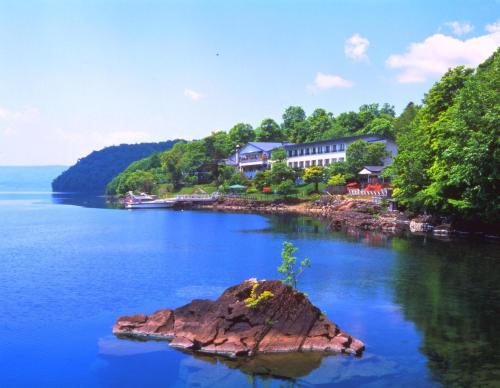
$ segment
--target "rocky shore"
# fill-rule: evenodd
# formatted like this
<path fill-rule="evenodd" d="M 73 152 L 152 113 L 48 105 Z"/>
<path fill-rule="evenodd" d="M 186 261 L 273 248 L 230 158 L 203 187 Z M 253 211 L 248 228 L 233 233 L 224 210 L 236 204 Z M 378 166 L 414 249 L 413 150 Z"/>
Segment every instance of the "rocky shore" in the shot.
<path fill-rule="evenodd" d="M 197 206 L 197 208 L 219 211 L 268 214 L 296 214 L 307 215 L 322 218 L 334 228 L 348 228 L 372 231 L 381 231 L 389 233 L 399 233 L 408 229 L 409 220 L 401 211 L 386 211 L 379 205 L 367 200 L 358 200 L 346 199 L 340 195 L 331 197 L 323 197 L 315 202 L 273 202 L 250 200 L 235 198 L 224 198 L 212 204 Z"/>
<path fill-rule="evenodd" d="M 220 211 L 265 214 L 293 214 L 306 215 L 321 218 L 334 229 L 342 229 L 381 232 L 391 234 L 399 234 L 406 232 L 417 234 L 430 234 L 440 238 L 445 238 L 451 236 L 476 236 L 483 238 L 500 240 L 500 231 L 498 227 L 450 222 L 446 222 L 443 218 L 429 215 L 418 215 L 411 217 L 401 211 L 389 211 L 384 207 L 369 200 L 357 199 L 351 199 L 341 195 L 334 196 L 323 196 L 315 202 L 297 201 L 293 202 L 279 201 L 261 201 L 236 198 L 222 198 L 211 204 L 198 205 L 193 208 Z"/>
<path fill-rule="evenodd" d="M 346 353 L 360 355 L 365 347 L 362 342 L 339 329 L 337 325 L 324 316 L 318 308 L 313 305 L 304 294 L 276 280 L 258 282 L 254 278 L 227 289 L 216 301 L 204 300 L 194 300 L 190 303 L 174 310 L 166 309 L 158 311 L 150 315 L 138 314 L 119 318 L 113 328 L 113 334 L 122 337 L 133 337 L 147 339 L 164 339 L 170 341 L 170 346 L 180 349 L 229 357 L 250 356 L 261 354 L 303 352 L 319 352 Z M 255 306 L 249 307 L 245 300 L 251 296 L 252 289 L 256 296 L 267 292 L 270 296 Z"/>

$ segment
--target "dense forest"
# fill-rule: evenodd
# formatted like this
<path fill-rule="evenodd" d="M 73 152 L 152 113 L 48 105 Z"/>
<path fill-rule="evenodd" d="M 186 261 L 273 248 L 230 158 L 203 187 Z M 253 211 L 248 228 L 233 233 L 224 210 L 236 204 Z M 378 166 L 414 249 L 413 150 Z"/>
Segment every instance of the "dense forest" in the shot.
<path fill-rule="evenodd" d="M 399 147 L 398 154 L 387 172 L 392 178 L 395 196 L 403 207 L 415 213 L 429 212 L 465 220 L 479 219 L 487 223 L 495 223 L 499 216 L 499 194 L 500 138 L 500 55 L 498 51 L 475 70 L 461 66 L 450 70 L 425 94 L 421 106 L 410 102 L 398 117 L 390 104 L 374 104 L 362 105 L 357 112 L 346 112 L 336 116 L 322 109 L 317 109 L 308 116 L 300 106 L 291 106 L 283 112 L 281 124 L 267 117 L 255 130 L 250 124 L 238 123 L 228 131 L 217 131 L 203 139 L 177 144 L 170 150 L 135 163 L 112 180 L 106 189 L 113 194 L 121 194 L 128 190 L 140 190 L 155 191 L 161 184 L 169 190 L 200 183 L 210 183 L 219 187 L 234 184 L 244 184 L 253 190 L 274 184 L 276 191 L 286 193 L 293 189 L 293 182 L 298 176 L 309 182 L 344 182 L 354 178 L 361 165 L 376 164 L 385 156 L 385 149 L 358 141 L 347 148 L 347 161 L 333 164 L 325 168 L 316 167 L 305 174 L 290 168 L 284 162 L 284 154 L 277 152 L 273 157 L 276 161 L 272 170 L 260 173 L 250 182 L 231 168 L 223 165 L 221 161 L 234 151 L 236 145 L 252 141 L 288 141 L 297 143 L 364 134 L 371 134 L 395 139 Z"/>
<path fill-rule="evenodd" d="M 416 212 L 426 211 L 455 217 L 466 220 L 480 220 L 486 223 L 495 223 L 499 220 L 500 163 L 500 49 L 475 70 L 462 67 L 451 69 L 432 87 L 423 100 L 423 104 L 408 116 L 413 116 L 397 135 L 398 153 L 391 168 L 395 190 L 395 195 L 405 207 Z"/>
<path fill-rule="evenodd" d="M 108 182 L 130 165 L 134 161 L 144 158 L 154 153 L 162 152 L 171 148 L 178 140 L 155 143 L 123 144 L 116 146 L 110 146 L 98 151 L 93 152 L 87 156 L 78 160 L 76 164 L 65 171 L 52 181 L 52 190 L 60 192 L 103 192 Z"/>

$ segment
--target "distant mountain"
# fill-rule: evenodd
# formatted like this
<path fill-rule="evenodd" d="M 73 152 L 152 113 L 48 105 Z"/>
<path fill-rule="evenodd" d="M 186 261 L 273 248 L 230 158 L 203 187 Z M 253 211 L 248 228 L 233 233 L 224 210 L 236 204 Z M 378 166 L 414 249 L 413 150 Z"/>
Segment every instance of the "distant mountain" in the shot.
<path fill-rule="evenodd" d="M 116 146 L 112 146 L 96 151 L 81 159 L 76 163 L 53 180 L 52 185 L 52 190 L 56 192 L 104 192 L 107 184 L 114 177 L 125 169 L 133 162 L 142 159 L 155 153 L 162 152 L 171 148 L 174 144 L 181 140 L 172 140 L 163 142 L 155 143 L 123 144 Z"/>

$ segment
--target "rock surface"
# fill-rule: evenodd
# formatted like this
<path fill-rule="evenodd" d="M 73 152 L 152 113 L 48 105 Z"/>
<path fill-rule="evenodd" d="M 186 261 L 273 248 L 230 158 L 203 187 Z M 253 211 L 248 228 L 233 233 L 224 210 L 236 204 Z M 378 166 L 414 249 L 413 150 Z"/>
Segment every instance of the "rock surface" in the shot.
<path fill-rule="evenodd" d="M 251 356 L 258 354 L 298 352 L 339 352 L 360 355 L 364 349 L 364 344 L 341 330 L 332 322 L 322 315 L 319 309 L 311 304 L 305 295 L 277 280 L 261 281 L 256 289 L 257 296 L 266 291 L 272 292 L 273 297 L 258 304 L 256 308 L 247 308 L 243 300 L 249 297 L 256 280 L 251 279 L 229 288 L 215 301 L 205 300 L 194 300 L 190 303 L 174 310 L 160 310 L 149 316 L 138 314 L 119 318 L 113 328 L 113 333 L 118 336 L 163 339 L 170 340 L 172 347 L 205 353 L 222 355 L 230 357 Z"/>
<path fill-rule="evenodd" d="M 397 211 L 384 211 L 379 204 L 375 204 L 368 200 L 348 199 L 344 196 L 337 195 L 335 196 L 323 196 L 318 200 L 312 203 L 297 201 L 293 202 L 274 202 L 250 200 L 234 198 L 224 198 L 213 204 L 197 206 L 200 208 L 221 211 L 269 214 L 302 214 L 321 218 L 325 220 L 335 229 L 346 228 L 353 228 L 361 230 L 378 231 L 397 234 L 406 230 L 408 221 L 404 213 Z"/>

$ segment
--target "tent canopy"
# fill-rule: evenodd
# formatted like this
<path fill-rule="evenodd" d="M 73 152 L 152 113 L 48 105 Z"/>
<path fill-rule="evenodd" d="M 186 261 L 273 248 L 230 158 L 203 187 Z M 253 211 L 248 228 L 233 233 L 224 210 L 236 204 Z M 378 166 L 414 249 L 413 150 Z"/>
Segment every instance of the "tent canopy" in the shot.
<path fill-rule="evenodd" d="M 228 187 L 230 188 L 228 189 L 238 190 L 242 190 L 246 189 L 246 187 L 242 185 L 236 184 Z"/>

